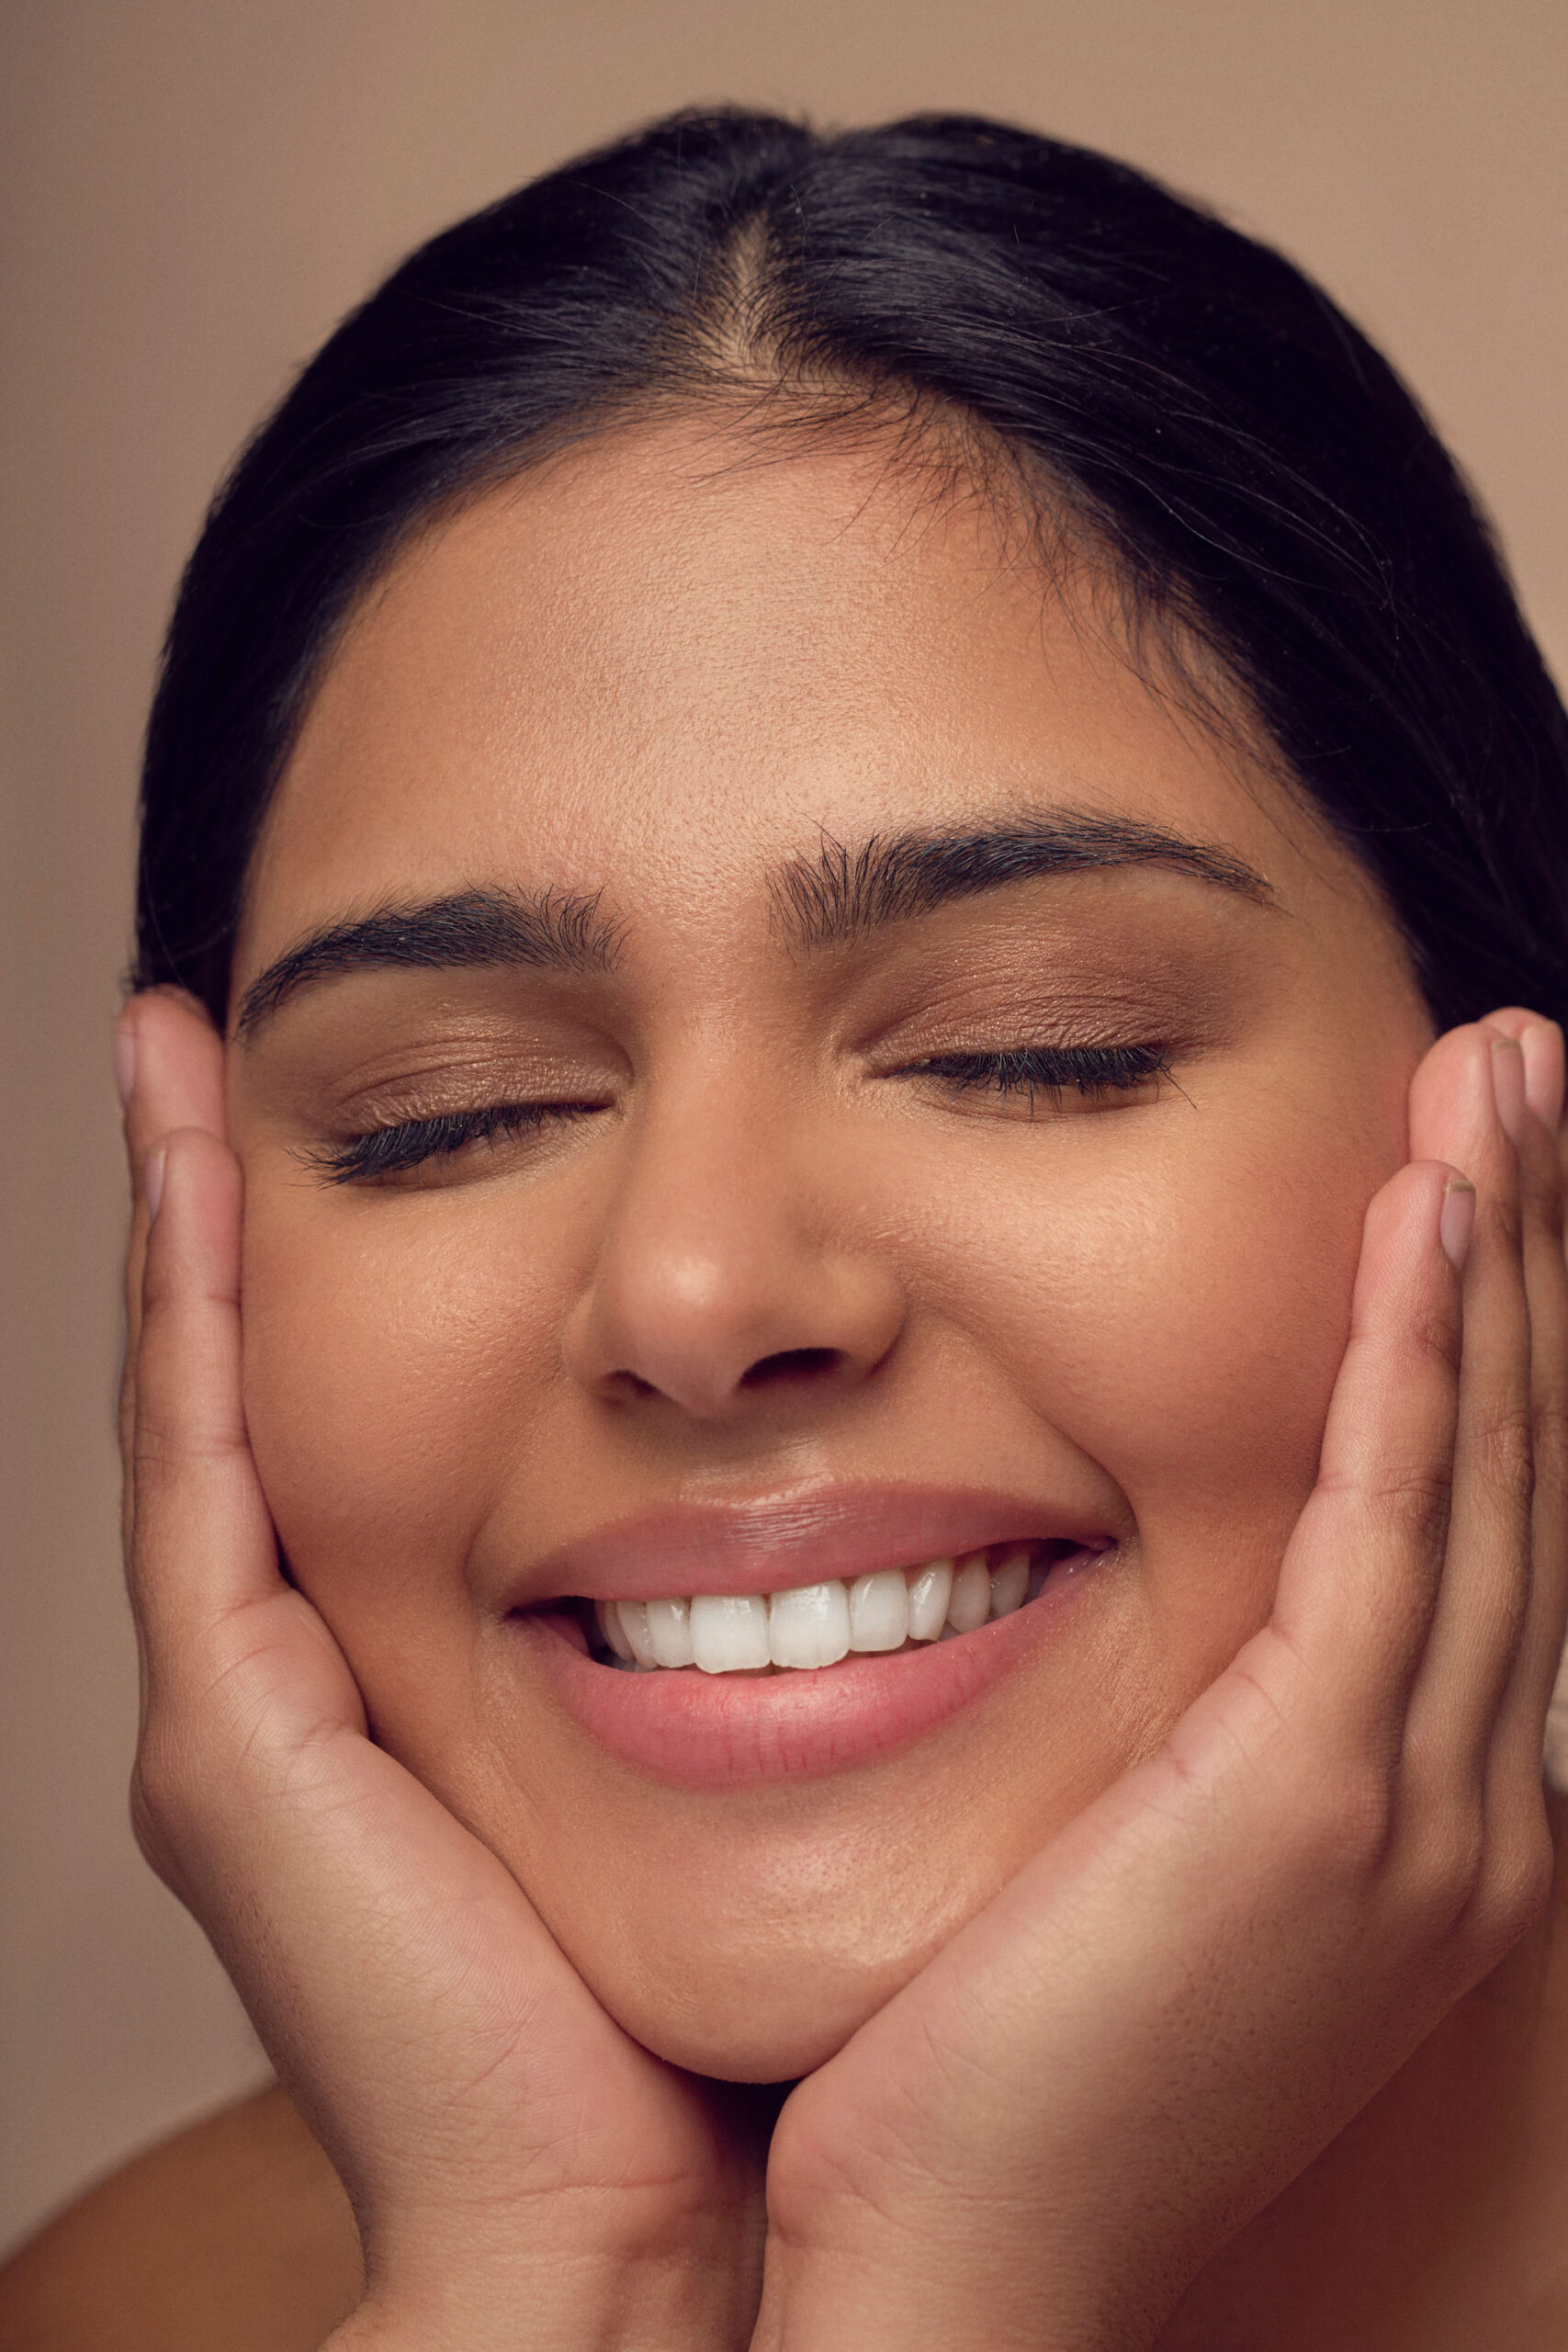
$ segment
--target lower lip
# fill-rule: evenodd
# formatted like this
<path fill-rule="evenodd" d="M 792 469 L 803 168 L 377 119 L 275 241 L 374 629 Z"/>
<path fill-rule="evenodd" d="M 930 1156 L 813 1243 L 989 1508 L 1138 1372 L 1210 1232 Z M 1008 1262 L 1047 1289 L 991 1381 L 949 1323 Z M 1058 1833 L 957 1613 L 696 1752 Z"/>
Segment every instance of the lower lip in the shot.
<path fill-rule="evenodd" d="M 710 1674 L 690 1669 L 631 1673 L 600 1665 L 545 1618 L 523 1614 L 512 1620 L 563 1708 L 598 1744 L 626 1763 L 683 1786 L 714 1786 L 821 1775 L 863 1763 L 918 1738 L 973 1703 L 1057 1636 L 1099 1559 L 1059 1569 L 1034 1601 L 974 1633 L 918 1649 L 881 1656 L 852 1656 L 828 1668 L 761 1674 Z"/>

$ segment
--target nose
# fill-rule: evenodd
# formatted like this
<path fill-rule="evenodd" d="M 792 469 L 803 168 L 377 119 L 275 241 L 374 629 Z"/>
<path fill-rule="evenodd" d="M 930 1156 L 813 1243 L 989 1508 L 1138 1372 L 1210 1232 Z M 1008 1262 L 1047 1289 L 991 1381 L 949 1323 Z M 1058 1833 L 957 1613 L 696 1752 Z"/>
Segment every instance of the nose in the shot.
<path fill-rule="evenodd" d="M 648 1117 L 628 1148 L 626 1169 L 608 1210 L 590 1282 L 570 1315 L 564 1338 L 568 1371 L 596 1395 L 619 1401 L 661 1399 L 699 1420 L 728 1420 L 849 1389 L 873 1374 L 892 1351 L 904 1321 L 905 1303 L 896 1273 L 856 1227 L 829 1155 L 807 1149 L 799 1129 L 732 1112 L 716 1116 L 709 1100 Z"/>

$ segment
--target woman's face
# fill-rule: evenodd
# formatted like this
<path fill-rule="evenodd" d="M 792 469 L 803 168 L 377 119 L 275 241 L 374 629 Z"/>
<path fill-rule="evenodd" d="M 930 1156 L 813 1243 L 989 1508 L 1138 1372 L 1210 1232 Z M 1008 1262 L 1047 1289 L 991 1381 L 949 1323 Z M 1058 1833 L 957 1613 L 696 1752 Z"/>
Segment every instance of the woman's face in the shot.
<path fill-rule="evenodd" d="M 1404 1088 L 1431 1030 L 1392 926 L 1351 859 L 1266 775 L 1138 681 L 1096 624 L 1047 592 L 976 501 L 933 499 L 882 450 L 726 443 L 668 421 L 609 437 L 477 503 L 407 551 L 356 616 L 321 686 L 255 856 L 236 978 L 231 1115 L 244 1170 L 247 1391 L 254 1444 L 288 1560 L 353 1663 L 377 1736 L 504 1859 L 612 2014 L 658 2052 L 708 2074 L 778 2079 L 818 2064 L 1060 1826 L 1155 1742 L 1269 1611 L 1281 1545 L 1313 1480 L 1367 1199 L 1404 1156 Z M 773 1614 L 842 1628 L 836 1585 L 895 1571 L 980 1556 L 966 1592 L 1021 1555 L 1039 1598 L 981 1629 L 803 1671 L 626 1670 L 607 1658 L 587 1602 L 710 1597 L 702 1638 L 766 1639 L 766 1593 L 820 1589 Z"/>

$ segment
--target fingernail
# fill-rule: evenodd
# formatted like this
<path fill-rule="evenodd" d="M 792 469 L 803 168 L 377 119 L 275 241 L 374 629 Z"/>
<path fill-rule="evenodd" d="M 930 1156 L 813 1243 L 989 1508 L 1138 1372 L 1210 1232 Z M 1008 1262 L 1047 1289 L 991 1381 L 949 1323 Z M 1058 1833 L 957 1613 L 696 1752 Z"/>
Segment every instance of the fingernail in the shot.
<path fill-rule="evenodd" d="M 117 1089 L 122 1110 L 128 1107 L 134 1089 L 136 1057 L 136 1042 L 134 1025 L 123 1016 L 117 1023 L 114 1040 L 115 1074 Z"/>
<path fill-rule="evenodd" d="M 160 1145 L 150 1153 L 144 1167 L 143 1186 L 150 1223 L 156 1218 L 163 1197 L 167 1149 Z"/>
<path fill-rule="evenodd" d="M 1523 1059 L 1525 1096 L 1531 1111 L 1550 1133 L 1554 1133 L 1562 1121 L 1564 1095 L 1563 1035 L 1556 1023 L 1542 1020 L 1531 1023 L 1524 1032 L 1519 1044 Z"/>
<path fill-rule="evenodd" d="M 1474 1186 L 1461 1178 L 1453 1178 L 1447 1184 L 1439 1218 L 1439 1236 L 1441 1246 L 1456 1271 L 1462 1271 L 1473 1232 L 1477 1197 Z"/>
<path fill-rule="evenodd" d="M 1513 1039 L 1497 1037 L 1492 1041 L 1491 1057 L 1495 1104 L 1500 1122 L 1516 1145 L 1523 1142 L 1526 1104 L 1525 1061 L 1520 1046 Z"/>

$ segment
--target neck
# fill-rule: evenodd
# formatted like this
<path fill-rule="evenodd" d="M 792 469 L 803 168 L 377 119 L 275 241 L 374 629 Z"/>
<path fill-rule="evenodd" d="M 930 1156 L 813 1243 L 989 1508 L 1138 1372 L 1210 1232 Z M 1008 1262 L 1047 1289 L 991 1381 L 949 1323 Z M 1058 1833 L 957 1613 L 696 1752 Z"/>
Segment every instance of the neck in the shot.
<path fill-rule="evenodd" d="M 1568 2202 L 1568 1799 L 1551 1800 L 1559 1863 L 1552 1905 L 1501 1967 L 1461 2002 L 1401 2071 L 1292 2186 L 1252 2223 L 1196 2281 L 1161 2337 L 1157 2352 L 1235 2352 L 1267 2343 L 1272 2352 L 1321 2352 L 1325 2345 L 1375 2344 L 1381 2352 L 1512 2352 L 1568 2337 L 1568 2268 L 1562 2218 Z"/>

